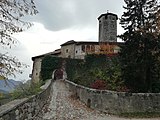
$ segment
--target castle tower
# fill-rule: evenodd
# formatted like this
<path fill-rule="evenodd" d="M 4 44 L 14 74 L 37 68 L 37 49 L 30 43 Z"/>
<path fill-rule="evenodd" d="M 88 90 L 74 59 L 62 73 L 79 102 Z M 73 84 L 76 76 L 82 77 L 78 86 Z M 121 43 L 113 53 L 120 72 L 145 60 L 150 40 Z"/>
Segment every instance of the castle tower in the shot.
<path fill-rule="evenodd" d="M 102 14 L 98 17 L 99 23 L 99 42 L 117 42 L 117 24 L 118 16 L 116 14 L 110 13 L 105 13 L 107 14 Z"/>

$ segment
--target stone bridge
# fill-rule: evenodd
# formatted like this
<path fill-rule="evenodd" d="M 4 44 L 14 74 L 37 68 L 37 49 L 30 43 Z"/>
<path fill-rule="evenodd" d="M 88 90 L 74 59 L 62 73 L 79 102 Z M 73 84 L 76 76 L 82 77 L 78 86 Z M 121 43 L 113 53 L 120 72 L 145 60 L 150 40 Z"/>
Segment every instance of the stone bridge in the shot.
<path fill-rule="evenodd" d="M 122 112 L 129 112 L 140 111 L 144 112 L 149 111 L 160 111 L 160 94 L 146 94 L 142 93 L 136 94 L 132 93 L 119 93 L 111 91 L 104 91 L 96 90 L 84 87 L 71 82 L 66 80 L 57 80 L 55 81 L 48 81 L 45 86 L 42 87 L 44 90 L 39 94 L 32 97 L 14 101 L 0 107 L 0 120 L 141 120 L 143 119 L 129 119 L 113 116 L 106 113 L 114 113 L 114 114 Z M 160 120 L 160 118 L 145 119 L 144 120 Z"/>

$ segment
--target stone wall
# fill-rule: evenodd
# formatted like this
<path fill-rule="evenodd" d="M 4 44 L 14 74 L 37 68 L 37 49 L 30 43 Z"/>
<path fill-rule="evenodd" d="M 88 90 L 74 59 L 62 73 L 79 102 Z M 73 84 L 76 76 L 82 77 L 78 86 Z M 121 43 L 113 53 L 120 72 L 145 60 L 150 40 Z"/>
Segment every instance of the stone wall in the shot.
<path fill-rule="evenodd" d="M 160 112 L 160 93 L 135 93 L 119 92 L 104 90 L 98 90 L 89 88 L 79 85 L 67 80 L 65 80 L 66 85 L 76 96 L 80 101 L 84 102 L 87 106 L 97 110 L 102 111 L 108 113 L 118 114 L 123 113 L 145 112 Z"/>
<path fill-rule="evenodd" d="M 61 57 L 64 58 L 74 58 L 75 56 L 75 52 L 74 54 L 75 48 L 75 44 L 68 44 L 70 45 L 61 46 Z"/>
<path fill-rule="evenodd" d="M 35 58 L 35 60 L 33 62 L 32 75 L 32 82 L 37 83 L 40 81 L 40 76 L 41 68 L 41 64 L 43 57 L 39 57 L 41 58 Z"/>
<path fill-rule="evenodd" d="M 51 80 L 49 81 L 43 86 L 42 87 L 43 91 L 36 95 L 32 96 L 29 98 L 20 99 L 12 101 L 4 105 L 0 106 L 0 120 L 35 120 L 37 119 L 37 115 L 42 114 L 42 108 L 46 105 L 48 101 L 50 96 L 51 88 L 52 83 Z"/>
<path fill-rule="evenodd" d="M 117 15 L 115 15 L 117 14 L 108 13 L 100 15 L 99 19 L 98 17 L 99 23 L 99 42 L 117 42 Z"/>

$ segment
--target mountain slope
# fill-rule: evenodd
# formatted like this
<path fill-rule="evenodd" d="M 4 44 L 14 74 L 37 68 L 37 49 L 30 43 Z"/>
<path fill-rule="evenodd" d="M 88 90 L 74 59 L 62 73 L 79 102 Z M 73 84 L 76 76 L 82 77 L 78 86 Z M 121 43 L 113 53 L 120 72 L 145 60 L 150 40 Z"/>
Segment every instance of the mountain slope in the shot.
<path fill-rule="evenodd" d="M 10 92 L 14 90 L 18 85 L 22 84 L 22 82 L 13 80 L 14 79 L 9 79 L 7 80 L 0 80 L 0 92 L 5 92 L 3 91 L 8 92 Z"/>

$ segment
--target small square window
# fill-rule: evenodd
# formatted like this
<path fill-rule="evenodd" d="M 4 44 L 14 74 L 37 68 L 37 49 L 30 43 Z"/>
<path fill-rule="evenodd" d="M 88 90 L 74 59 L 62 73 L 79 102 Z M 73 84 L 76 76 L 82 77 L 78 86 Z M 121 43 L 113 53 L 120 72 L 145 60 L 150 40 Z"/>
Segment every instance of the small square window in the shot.
<path fill-rule="evenodd" d="M 68 53 L 68 49 L 66 49 L 66 53 Z"/>
<path fill-rule="evenodd" d="M 82 52 L 85 52 L 85 45 L 82 45 Z"/>

